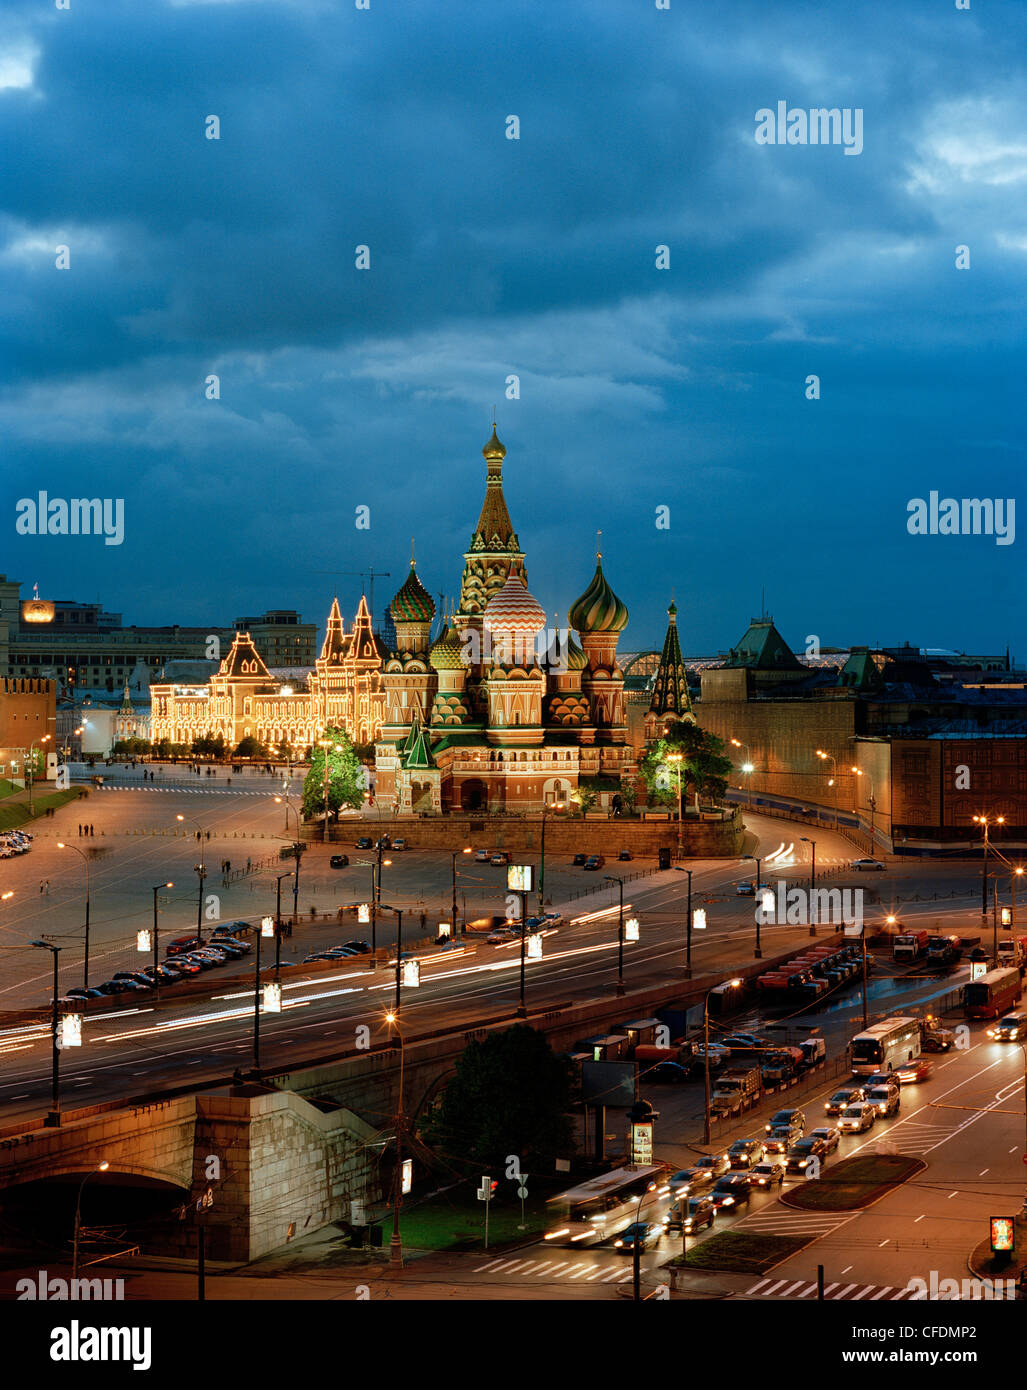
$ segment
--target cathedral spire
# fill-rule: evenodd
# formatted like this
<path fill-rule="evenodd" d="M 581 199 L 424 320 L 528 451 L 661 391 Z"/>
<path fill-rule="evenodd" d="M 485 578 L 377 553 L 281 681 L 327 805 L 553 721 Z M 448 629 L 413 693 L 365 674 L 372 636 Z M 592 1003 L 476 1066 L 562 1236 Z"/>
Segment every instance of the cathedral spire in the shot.
<path fill-rule="evenodd" d="M 650 715 L 663 717 L 672 715 L 679 719 L 692 719 L 693 715 L 687 680 L 687 673 L 681 652 L 677 624 L 677 608 L 673 599 L 668 608 L 668 626 L 660 661 L 656 674 L 649 710 Z"/>

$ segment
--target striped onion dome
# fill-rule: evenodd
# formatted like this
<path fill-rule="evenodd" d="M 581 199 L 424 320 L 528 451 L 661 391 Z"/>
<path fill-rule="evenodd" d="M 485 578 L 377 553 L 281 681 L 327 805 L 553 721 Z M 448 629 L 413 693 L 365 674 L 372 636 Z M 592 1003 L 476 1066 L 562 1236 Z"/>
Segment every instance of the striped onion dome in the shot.
<path fill-rule="evenodd" d="M 436 671 L 461 669 L 464 664 L 462 657 L 462 646 L 458 630 L 453 626 L 447 624 L 431 646 L 428 656 L 429 663 Z"/>
<path fill-rule="evenodd" d="M 417 576 L 414 561 L 411 561 L 409 574 L 404 584 L 391 601 L 389 611 L 394 623 L 431 622 L 435 613 L 435 604 Z"/>
<path fill-rule="evenodd" d="M 574 639 L 573 636 L 568 635 L 568 642 L 567 665 L 569 670 L 583 670 L 587 665 L 587 659 L 582 649 Z"/>
<path fill-rule="evenodd" d="M 546 626 L 546 614 L 544 609 L 530 593 L 516 567 L 512 567 L 504 585 L 488 602 L 484 611 L 484 625 L 489 632 L 525 636 L 532 636 Z"/>
<path fill-rule="evenodd" d="M 605 578 L 600 559 L 597 563 L 595 574 L 589 586 L 570 608 L 569 617 L 572 626 L 580 633 L 623 631 L 628 622 L 628 610 L 621 600 L 615 595 Z"/>

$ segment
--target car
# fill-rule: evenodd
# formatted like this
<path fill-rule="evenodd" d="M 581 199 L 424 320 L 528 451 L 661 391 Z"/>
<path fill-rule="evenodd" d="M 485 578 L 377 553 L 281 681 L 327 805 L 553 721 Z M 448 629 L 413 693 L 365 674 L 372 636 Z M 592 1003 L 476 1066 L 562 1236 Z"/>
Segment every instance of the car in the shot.
<path fill-rule="evenodd" d="M 373 847 L 373 843 L 371 838 L 366 836 L 361 836 L 355 843 L 355 848 L 362 850 L 371 850 Z"/>
<path fill-rule="evenodd" d="M 139 973 L 149 979 L 151 983 L 166 984 L 174 983 L 184 978 L 188 972 L 176 962 L 172 964 L 165 963 L 156 967 L 148 967 Z"/>
<path fill-rule="evenodd" d="M 927 1058 L 919 1057 L 909 1063 L 899 1067 L 892 1073 L 893 1078 L 901 1085 L 918 1083 L 925 1080 L 932 1074 L 932 1064 Z"/>
<path fill-rule="evenodd" d="M 748 880 L 737 883 L 736 887 L 736 895 L 745 896 L 755 896 L 756 890 L 756 885 L 754 880 Z"/>
<path fill-rule="evenodd" d="M 475 862 L 486 863 L 490 860 L 490 852 L 485 849 L 479 849 L 475 851 L 474 858 Z"/>
<path fill-rule="evenodd" d="M 391 839 L 389 835 L 385 834 L 378 837 L 375 841 L 373 847 L 376 850 L 387 850 L 391 848 Z"/>
<path fill-rule="evenodd" d="M 101 994 L 105 996 L 112 996 L 130 992 L 140 987 L 127 981 L 111 980 L 102 983 L 96 987 Z"/>
<path fill-rule="evenodd" d="M 765 1040 L 755 1035 L 743 1033 L 737 1033 L 726 1036 L 720 1040 L 721 1044 L 733 1051 L 746 1051 L 759 1050 L 768 1046 Z"/>
<path fill-rule="evenodd" d="M 251 923 L 242 920 L 238 920 L 230 923 L 217 925 L 211 934 L 211 940 L 219 939 L 226 936 L 235 939 L 240 939 L 253 933 L 254 929 Z"/>
<path fill-rule="evenodd" d="M 716 1214 L 716 1209 L 709 1195 L 691 1195 L 679 1197 L 671 1206 L 668 1212 L 667 1223 L 669 1227 L 682 1230 L 684 1235 L 693 1235 L 700 1230 L 712 1227 Z"/>
<path fill-rule="evenodd" d="M 343 946 L 350 949 L 355 953 L 360 954 L 366 954 L 371 952 L 371 943 L 365 940 L 351 940 L 343 943 Z"/>
<path fill-rule="evenodd" d="M 166 959 L 162 964 L 165 970 L 175 969 L 179 977 L 196 975 L 200 973 L 205 967 L 188 955 L 182 955 Z"/>
<path fill-rule="evenodd" d="M 691 1074 L 690 1069 L 674 1061 L 667 1060 L 658 1062 L 651 1067 L 647 1068 L 645 1074 L 647 1080 L 658 1083 L 675 1084 L 682 1083 L 688 1080 Z"/>
<path fill-rule="evenodd" d="M 405 838 L 399 837 L 392 840 L 391 848 L 395 851 L 405 851 L 407 848 L 407 844 Z"/>
<path fill-rule="evenodd" d="M 843 1110 L 838 1118 L 838 1127 L 841 1133 L 861 1133 L 873 1127 L 877 1117 L 877 1112 L 872 1104 L 865 1100 L 850 1105 Z"/>
<path fill-rule="evenodd" d="M 508 865 L 510 861 L 508 851 L 492 851 L 489 858 L 490 865 L 497 866 L 503 866 Z"/>
<path fill-rule="evenodd" d="M 850 867 L 855 870 L 860 871 L 884 871 L 885 865 L 881 861 L 871 858 L 860 858 L 852 861 Z"/>
<path fill-rule="evenodd" d="M 188 954 L 195 959 L 206 957 L 216 964 L 224 964 L 233 958 L 232 953 L 219 942 L 213 945 L 209 944 L 203 946 Z"/>
<path fill-rule="evenodd" d="M 572 866 L 580 867 L 585 865 L 587 857 L 584 853 L 577 853 L 573 856 Z"/>
<path fill-rule="evenodd" d="M 487 944 L 494 944 L 492 945 L 504 944 L 516 939 L 517 935 L 515 932 L 507 928 L 498 929 L 488 934 L 485 939 Z"/>
<path fill-rule="evenodd" d="M 241 959 L 250 948 L 245 948 L 227 938 L 220 938 L 217 942 L 212 944 L 206 949 L 220 953 L 233 960 Z"/>
<path fill-rule="evenodd" d="M 349 867 L 349 856 L 345 854 L 335 854 L 330 857 L 329 866 L 332 869 L 341 869 Z"/>
<path fill-rule="evenodd" d="M 709 1173 L 715 1178 L 719 1178 L 729 1173 L 731 1168 L 730 1156 L 726 1151 L 716 1154 L 706 1155 L 697 1160 L 694 1169 L 700 1171 Z"/>
<path fill-rule="evenodd" d="M 864 1090 L 868 1092 L 871 1087 L 885 1085 L 893 1084 L 894 1078 L 893 1073 L 889 1071 L 879 1071 L 864 1077 L 861 1084 Z"/>
<path fill-rule="evenodd" d="M 719 1179 L 713 1187 L 710 1198 L 718 1214 L 723 1209 L 734 1209 L 748 1203 L 751 1193 L 751 1182 L 748 1174 L 732 1173 Z"/>
<path fill-rule="evenodd" d="M 628 862 L 632 860 L 632 855 L 630 851 L 626 849 L 623 849 L 618 852 L 618 861 L 623 862 Z"/>
<path fill-rule="evenodd" d="M 679 1196 L 701 1192 L 712 1186 L 716 1175 L 708 1169 L 702 1169 L 695 1166 L 675 1174 L 670 1182 L 671 1191 Z"/>
<path fill-rule="evenodd" d="M 782 1185 L 785 1173 L 784 1164 L 768 1159 L 754 1166 L 749 1172 L 751 1186 L 768 1189 L 775 1185 Z"/>
<path fill-rule="evenodd" d="M 112 979 L 128 983 L 135 983 L 144 988 L 150 988 L 152 982 L 143 975 L 141 971 L 118 971 L 113 974 Z"/>
<path fill-rule="evenodd" d="M 795 1109 L 785 1109 L 775 1113 L 765 1127 L 766 1138 L 765 1143 L 768 1152 L 784 1153 L 796 1140 L 802 1137 L 805 1131 L 805 1117 L 802 1111 Z"/>
<path fill-rule="evenodd" d="M 243 955 L 251 953 L 252 947 L 248 942 L 232 937 L 219 937 L 212 938 L 211 945 L 224 946 L 233 950 Z"/>
<path fill-rule="evenodd" d="M 166 956 L 173 957 L 191 951 L 204 944 L 200 937 L 195 935 L 176 938 L 166 945 Z"/>
<path fill-rule="evenodd" d="M 765 1153 L 765 1146 L 762 1140 L 756 1139 L 744 1139 L 733 1142 L 728 1152 L 731 1169 L 750 1169 L 757 1163 L 763 1160 Z"/>
<path fill-rule="evenodd" d="M 887 1084 L 869 1087 L 867 1094 L 867 1103 L 873 1105 L 878 1115 L 886 1118 L 897 1114 L 900 1108 L 900 1096 L 899 1087 L 892 1081 Z"/>
<path fill-rule="evenodd" d="M 808 1135 L 798 1140 L 788 1149 L 786 1156 L 786 1173 L 804 1174 L 809 1167 L 813 1159 L 819 1161 L 824 1155 L 823 1143 L 812 1135 Z"/>
<path fill-rule="evenodd" d="M 727 1061 L 730 1055 L 730 1049 L 718 1043 L 709 1043 L 709 1056 L 711 1067 L 721 1064 Z M 706 1052 L 705 1043 L 695 1043 L 693 1056 L 701 1063 L 705 1061 Z"/>
<path fill-rule="evenodd" d="M 996 1041 L 1015 1041 L 1027 1033 L 1027 1011 L 1020 1009 L 1011 1012 L 996 1021 L 995 1025 L 987 1030 L 987 1036 Z"/>
<path fill-rule="evenodd" d="M 839 1147 L 840 1137 L 838 1129 L 827 1126 L 811 1129 L 809 1137 L 819 1139 L 824 1147 L 823 1151 L 825 1155 L 836 1151 Z"/>
<path fill-rule="evenodd" d="M 923 1030 L 921 1044 L 923 1052 L 932 1052 L 944 1053 L 952 1049 L 955 1044 L 955 1034 L 950 1030 L 933 1027 Z"/>
<path fill-rule="evenodd" d="M 83 1000 L 102 999 L 106 997 L 102 991 L 97 988 L 73 987 L 65 991 L 65 997 L 70 999 L 82 1001 Z"/>
<path fill-rule="evenodd" d="M 637 1249 L 643 1253 L 652 1245 L 656 1244 L 666 1231 L 665 1224 L 641 1221 L 630 1224 L 614 1241 L 612 1246 L 623 1253 L 632 1253 Z"/>
<path fill-rule="evenodd" d="M 347 959 L 360 953 L 352 947 L 337 946 L 326 949 L 323 954 L 326 959 Z"/>
<path fill-rule="evenodd" d="M 323 951 L 318 951 L 309 954 L 304 957 L 302 963 L 315 963 L 324 961 L 329 959 Z"/>
<path fill-rule="evenodd" d="M 599 854 L 595 854 L 588 857 L 583 867 L 587 871 L 596 871 L 605 866 L 605 859 L 603 855 Z"/>

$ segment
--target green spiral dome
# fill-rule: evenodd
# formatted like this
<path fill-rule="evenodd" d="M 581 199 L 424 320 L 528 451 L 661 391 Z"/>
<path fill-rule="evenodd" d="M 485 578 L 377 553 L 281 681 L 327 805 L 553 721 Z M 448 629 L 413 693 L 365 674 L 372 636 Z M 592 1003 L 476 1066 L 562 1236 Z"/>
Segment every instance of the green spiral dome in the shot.
<path fill-rule="evenodd" d="M 569 614 L 571 625 L 580 633 L 623 631 L 628 622 L 628 610 L 621 600 L 615 595 L 605 578 L 600 560 L 590 585 L 571 607 Z"/>
<path fill-rule="evenodd" d="M 413 561 L 411 561 L 410 572 L 404 584 L 391 601 L 389 608 L 393 621 L 398 623 L 431 622 L 435 613 L 435 604 L 417 576 Z"/>

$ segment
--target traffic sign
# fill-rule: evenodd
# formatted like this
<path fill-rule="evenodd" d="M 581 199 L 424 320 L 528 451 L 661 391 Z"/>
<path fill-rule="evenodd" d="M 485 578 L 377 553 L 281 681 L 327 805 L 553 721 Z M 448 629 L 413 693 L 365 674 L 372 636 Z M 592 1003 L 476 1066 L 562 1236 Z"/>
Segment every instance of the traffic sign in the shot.
<path fill-rule="evenodd" d="M 521 1200 L 525 1199 L 528 1195 L 528 1189 L 523 1185 L 518 1187 L 517 1191 L 517 1195 Z"/>

